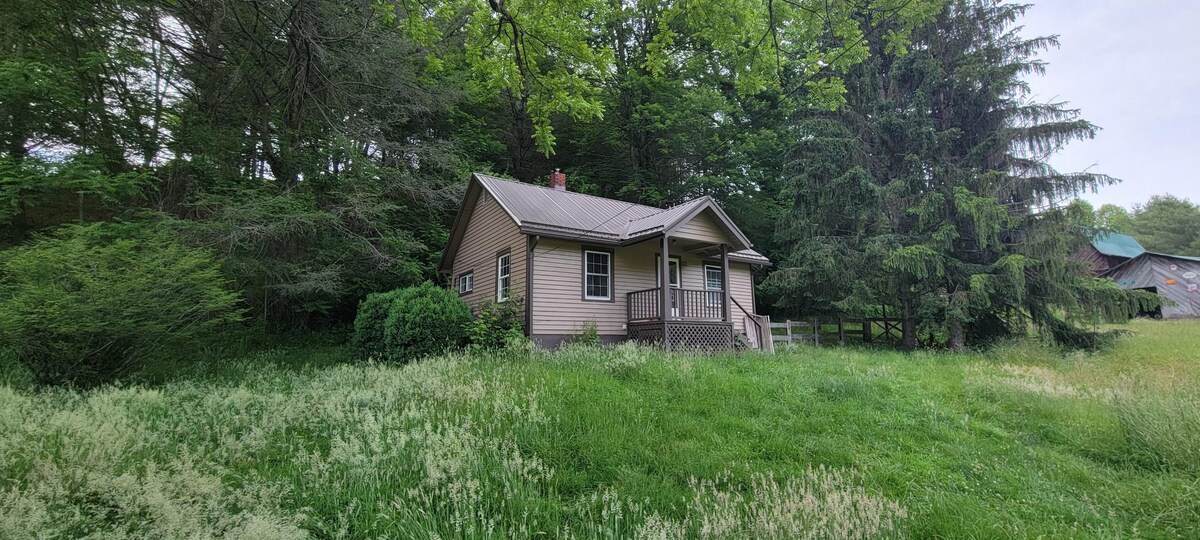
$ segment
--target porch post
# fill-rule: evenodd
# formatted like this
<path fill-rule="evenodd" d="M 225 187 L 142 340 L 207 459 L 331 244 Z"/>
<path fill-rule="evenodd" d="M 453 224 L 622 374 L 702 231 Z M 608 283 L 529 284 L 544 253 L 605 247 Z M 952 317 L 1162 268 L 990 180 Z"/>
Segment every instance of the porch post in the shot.
<path fill-rule="evenodd" d="M 664 232 L 661 243 L 661 267 L 659 268 L 660 276 L 660 316 L 663 327 L 663 344 L 665 349 L 669 351 L 671 346 L 668 336 L 668 322 L 670 311 L 670 303 L 669 299 L 670 289 L 670 270 L 669 247 L 669 236 Z"/>
<path fill-rule="evenodd" d="M 723 312 L 723 320 L 727 323 L 732 322 L 731 295 L 729 284 L 728 244 L 721 244 L 721 255 L 722 281 L 721 285 L 723 298 L 722 306 Z"/>

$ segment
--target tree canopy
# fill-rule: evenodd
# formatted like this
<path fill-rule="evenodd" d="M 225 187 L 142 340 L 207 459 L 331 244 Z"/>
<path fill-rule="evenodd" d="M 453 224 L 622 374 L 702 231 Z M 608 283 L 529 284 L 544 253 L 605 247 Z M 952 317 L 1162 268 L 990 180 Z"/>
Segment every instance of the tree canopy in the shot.
<path fill-rule="evenodd" d="M 1200 256 L 1200 206 L 1186 199 L 1167 194 L 1152 196 L 1146 203 L 1134 205 L 1132 211 L 1113 204 L 1106 204 L 1097 209 L 1083 200 L 1072 202 L 1080 226 L 1100 230 L 1108 230 L 1133 236 L 1149 251 L 1168 254 L 1188 256 Z"/>
<path fill-rule="evenodd" d="M 1063 104 L 1031 102 L 1023 78 L 1045 69 L 1035 53 L 1055 44 L 1053 38 L 1021 38 L 1014 26 L 1026 7 L 985 0 L 653 0 L 394 0 L 58 0 L 52 3 L 12 0 L 0 16 L 0 249 L 14 249 L 63 227 L 112 222 L 171 236 L 171 245 L 218 261 L 224 285 L 239 297 L 238 313 L 269 328 L 309 328 L 348 324 L 365 295 L 432 280 L 468 171 L 485 170 L 533 182 L 558 167 L 572 175 L 572 189 L 640 203 L 667 205 L 704 194 L 718 199 L 764 252 L 781 262 L 763 290 L 780 312 L 863 314 L 884 311 L 904 314 L 909 345 L 921 334 L 957 346 L 986 334 L 1014 332 L 1024 320 L 1057 325 L 1095 285 L 1079 282 L 1061 256 L 1073 240 L 1063 232 L 1063 199 L 1111 180 L 1100 175 L 1059 173 L 1044 158 L 1072 139 L 1092 136 L 1097 129 Z"/>

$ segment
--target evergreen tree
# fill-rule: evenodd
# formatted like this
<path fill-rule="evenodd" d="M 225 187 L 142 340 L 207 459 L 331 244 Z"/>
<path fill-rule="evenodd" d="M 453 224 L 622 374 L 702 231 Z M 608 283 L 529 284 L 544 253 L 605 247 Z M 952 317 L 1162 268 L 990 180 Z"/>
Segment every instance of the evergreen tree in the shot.
<path fill-rule="evenodd" d="M 798 311 L 866 315 L 890 310 L 903 320 L 903 345 L 914 348 L 920 337 L 955 348 L 1023 332 L 1030 320 L 1062 342 L 1080 341 L 1077 323 L 1120 316 L 1126 308 L 1119 293 L 1087 279 L 1065 258 L 1081 241 L 1062 204 L 1082 191 L 1114 181 L 1093 173 L 1059 173 L 1045 159 L 1072 140 L 1093 137 L 1098 129 L 1065 104 L 1031 102 L 1023 77 L 1045 71 L 1035 54 L 1057 44 L 1054 37 L 1022 38 L 1013 24 L 1030 7 L 991 0 L 956 0 L 949 2 L 935 21 L 916 31 L 908 54 L 900 54 L 873 38 L 872 57 L 847 76 L 848 104 L 836 113 L 811 112 L 799 116 L 794 128 L 793 209 L 778 234 L 796 247 L 765 286 L 779 298 L 777 305 Z M 865 13 L 860 24 L 874 24 Z"/>

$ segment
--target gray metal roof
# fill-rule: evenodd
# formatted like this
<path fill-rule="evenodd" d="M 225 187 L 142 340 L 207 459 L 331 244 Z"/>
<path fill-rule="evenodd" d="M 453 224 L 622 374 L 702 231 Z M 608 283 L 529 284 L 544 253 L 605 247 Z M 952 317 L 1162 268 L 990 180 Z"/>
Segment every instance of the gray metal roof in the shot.
<path fill-rule="evenodd" d="M 762 264 L 769 264 L 769 259 L 750 248 L 750 243 L 710 197 L 704 197 L 691 200 L 670 208 L 664 209 L 568 191 L 561 191 L 546 187 L 476 173 L 472 176 L 487 192 L 491 194 L 525 234 L 540 234 L 565 238 L 616 243 L 624 243 L 668 229 L 706 205 L 710 205 L 746 248 L 730 253 L 731 258 Z"/>
<path fill-rule="evenodd" d="M 629 223 L 629 237 L 636 237 L 661 231 L 670 226 L 675 222 L 683 218 L 706 202 L 706 198 L 699 198 L 681 204 L 642 218 L 634 220 Z"/>
<path fill-rule="evenodd" d="M 560 191 L 545 187 L 503 179 L 476 173 L 475 177 L 520 226 L 539 225 L 569 231 L 584 231 L 593 235 L 608 238 L 624 238 L 629 220 L 643 218 L 663 211 L 656 208 L 583 194 L 566 191 Z"/>

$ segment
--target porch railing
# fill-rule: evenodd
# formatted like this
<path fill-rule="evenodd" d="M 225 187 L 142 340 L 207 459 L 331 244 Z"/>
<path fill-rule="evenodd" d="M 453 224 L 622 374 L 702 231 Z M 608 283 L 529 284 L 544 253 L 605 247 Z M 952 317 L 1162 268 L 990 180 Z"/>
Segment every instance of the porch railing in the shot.
<path fill-rule="evenodd" d="M 670 294 L 668 301 L 669 319 L 719 321 L 724 320 L 724 292 L 720 290 L 704 290 L 669 288 Z M 660 307 L 660 288 L 653 288 L 627 293 L 627 317 L 630 322 L 661 320 Z"/>

